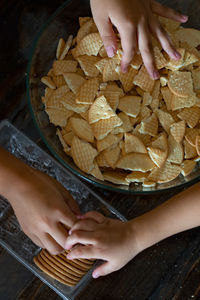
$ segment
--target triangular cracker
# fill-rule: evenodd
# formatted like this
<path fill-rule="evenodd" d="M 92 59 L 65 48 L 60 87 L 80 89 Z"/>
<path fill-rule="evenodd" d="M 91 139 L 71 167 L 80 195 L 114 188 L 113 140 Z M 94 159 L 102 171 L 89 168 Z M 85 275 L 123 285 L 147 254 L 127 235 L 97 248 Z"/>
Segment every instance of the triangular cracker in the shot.
<path fill-rule="evenodd" d="M 98 78 L 92 78 L 87 80 L 82 84 L 78 93 L 76 97 L 76 103 L 81 104 L 92 104 L 95 98 L 96 94 L 98 90 L 99 85 L 99 81 Z"/>
<path fill-rule="evenodd" d="M 91 124 L 97 122 L 102 119 L 108 119 L 111 117 L 117 116 L 116 115 L 116 114 L 112 109 L 108 103 L 105 97 L 104 96 L 100 96 L 94 101 L 89 110 L 89 114 L 88 116 L 90 125 Z"/>
<path fill-rule="evenodd" d="M 75 136 L 73 139 L 71 149 L 72 157 L 76 165 L 83 171 L 87 173 L 90 173 L 94 167 L 94 159 L 98 154 L 97 150 L 90 145 L 89 143 L 82 140 Z"/>
<path fill-rule="evenodd" d="M 77 94 L 79 91 L 81 86 L 85 81 L 85 79 L 80 75 L 76 73 L 64 73 L 63 75 L 66 82 L 71 91 L 75 94 Z"/>

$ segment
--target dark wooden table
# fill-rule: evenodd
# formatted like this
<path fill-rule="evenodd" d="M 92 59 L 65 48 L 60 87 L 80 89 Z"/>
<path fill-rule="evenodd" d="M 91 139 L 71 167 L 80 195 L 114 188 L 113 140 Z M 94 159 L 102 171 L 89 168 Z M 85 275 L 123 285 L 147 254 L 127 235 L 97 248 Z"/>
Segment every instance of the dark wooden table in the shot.
<path fill-rule="evenodd" d="M 76 299 L 108 299 L 112 300 L 127 299 L 142 300 L 146 299 L 157 300 L 179 300 L 200 299 L 200 229 L 196 228 L 169 238 L 141 253 L 121 270 L 106 277 L 93 280 L 87 288 Z M 33 124 L 27 107 L 26 90 L 25 84 L 27 63 L 33 40 L 41 26 L 54 11 L 54 10 L 65 1 L 59 0 L 50 1 L 38 0 L 0 0 L 0 7 L 0 120 L 7 118 L 17 127 L 25 133 L 44 149 L 48 152 Z M 39 300 L 60 299 L 57 295 L 1 248 L 0 249 L 0 300 L 11 300 L 16 299 L 20 300 L 35 299 Z M 132 218 L 150 210 L 172 196 L 176 192 L 168 192 L 163 195 L 145 196 L 131 196 L 113 193 L 109 193 L 108 201 L 128 218 Z M 189 25 L 200 29 L 200 0 L 165 0 L 161 2 L 188 14 L 190 18 Z"/>

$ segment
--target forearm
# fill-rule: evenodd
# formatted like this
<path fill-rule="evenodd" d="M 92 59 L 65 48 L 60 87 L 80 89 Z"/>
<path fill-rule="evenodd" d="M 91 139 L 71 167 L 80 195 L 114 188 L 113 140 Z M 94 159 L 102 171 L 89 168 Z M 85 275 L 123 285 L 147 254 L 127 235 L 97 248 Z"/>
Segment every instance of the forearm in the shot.
<path fill-rule="evenodd" d="M 16 158 L 11 154 L 2 148 L 0 146 L 0 194 L 7 198 L 9 201 L 13 201 L 10 199 L 14 199 L 14 197 L 11 197 L 11 193 L 15 190 L 15 186 L 18 189 L 22 188 L 23 182 L 25 182 L 26 177 L 25 174 L 27 174 L 28 169 L 31 169 L 24 163 Z"/>
<path fill-rule="evenodd" d="M 170 236 L 175 234 L 195 227 L 200 226 L 200 183 L 195 185 L 180 193 L 173 197 L 169 200 L 164 203 L 151 211 L 131 221 L 134 230 L 137 234 L 139 246 L 142 250 Z"/>

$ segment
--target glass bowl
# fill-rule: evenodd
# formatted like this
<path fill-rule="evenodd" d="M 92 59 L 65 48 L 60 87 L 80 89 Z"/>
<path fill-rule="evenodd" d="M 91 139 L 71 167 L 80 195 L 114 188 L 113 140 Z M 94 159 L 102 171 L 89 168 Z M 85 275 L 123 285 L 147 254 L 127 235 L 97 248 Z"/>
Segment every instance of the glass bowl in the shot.
<path fill-rule="evenodd" d="M 56 134 L 56 127 L 52 124 L 50 124 L 48 117 L 44 110 L 44 107 L 41 101 L 41 97 L 44 93 L 44 86 L 41 82 L 41 77 L 47 74 L 52 65 L 52 63 L 55 58 L 56 49 L 59 38 L 62 37 L 66 40 L 71 33 L 75 36 L 79 27 L 78 20 L 79 16 L 91 16 L 89 1 L 83 0 L 73 0 L 71 1 L 67 1 L 60 7 L 56 11 L 48 20 L 41 29 L 35 42 L 32 51 L 28 67 L 27 84 L 28 102 L 32 117 L 37 128 L 45 144 L 58 161 L 72 172 L 83 179 L 92 184 L 103 189 L 108 189 L 117 192 L 124 192 L 132 194 L 148 194 L 158 192 L 166 191 L 173 188 L 183 187 L 187 185 L 192 184 L 200 180 L 200 170 L 198 164 L 191 174 L 185 178 L 181 175 L 174 180 L 163 184 L 157 184 L 156 187 L 149 188 L 145 188 L 140 184 L 132 184 L 129 186 L 117 185 L 99 180 L 81 171 L 74 163 L 71 157 L 67 156 L 63 150 L 59 140 Z"/>

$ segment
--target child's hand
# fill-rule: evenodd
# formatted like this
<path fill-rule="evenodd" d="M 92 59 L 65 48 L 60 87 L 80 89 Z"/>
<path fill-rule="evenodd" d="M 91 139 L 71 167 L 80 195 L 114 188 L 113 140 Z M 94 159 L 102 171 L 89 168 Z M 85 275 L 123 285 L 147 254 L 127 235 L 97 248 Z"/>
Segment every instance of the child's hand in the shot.
<path fill-rule="evenodd" d="M 70 259 L 79 258 L 93 258 L 105 260 L 106 262 L 94 270 L 93 277 L 95 278 L 106 275 L 121 268 L 129 261 L 140 252 L 133 229 L 129 222 L 126 223 L 108 218 L 97 212 L 90 212 L 81 217 L 81 220 L 76 223 L 69 232 L 70 236 L 67 238 L 66 249 L 71 249 L 71 253 L 66 256 Z M 76 247 L 72 248 L 75 244 Z M 81 245 L 76 245 L 77 244 L 83 244 Z"/>
<path fill-rule="evenodd" d="M 40 172 L 26 166 L 26 167 L 23 173 L 24 180 L 20 179 L 18 186 L 13 186 L 8 195 L 8 198 L 14 210 L 18 220 L 25 234 L 31 238 L 31 240 L 39 246 L 48 249 L 52 254 L 56 254 L 64 250 L 64 246 L 68 235 L 68 231 L 64 226 L 71 228 L 76 220 L 75 214 L 80 214 L 79 208 L 73 198 L 63 186 L 54 179 Z"/>
<path fill-rule="evenodd" d="M 139 49 L 148 72 L 153 79 L 159 79 L 159 74 L 155 66 L 152 50 L 151 39 L 151 34 L 157 38 L 161 44 L 163 49 L 167 52 L 170 57 L 174 59 L 179 59 L 180 55 L 176 50 L 167 34 L 162 27 L 155 16 L 152 14 L 156 14 L 182 23 L 187 21 L 187 16 L 178 13 L 169 8 L 165 7 L 154 0 L 91 0 L 91 7 L 94 19 L 103 40 L 108 56 L 113 57 L 117 49 L 116 37 L 112 25 L 113 25 L 117 28 L 121 38 L 121 42 L 123 50 L 123 54 L 121 66 L 122 71 L 126 72 L 128 66 L 137 50 Z"/>

